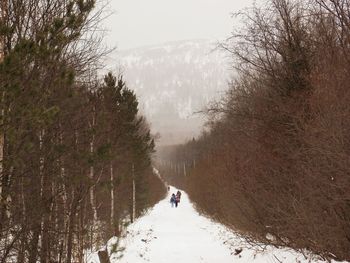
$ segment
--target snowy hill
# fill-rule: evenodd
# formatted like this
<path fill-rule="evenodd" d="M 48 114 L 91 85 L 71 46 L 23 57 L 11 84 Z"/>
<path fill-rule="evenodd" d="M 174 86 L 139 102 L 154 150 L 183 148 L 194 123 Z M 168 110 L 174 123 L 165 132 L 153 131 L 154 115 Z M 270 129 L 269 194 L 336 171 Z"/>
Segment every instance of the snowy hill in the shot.
<path fill-rule="evenodd" d="M 226 56 L 223 52 L 216 49 L 217 43 L 206 40 L 196 40 L 194 41 L 185 41 L 168 43 L 163 45 L 147 47 L 125 51 L 118 52 L 119 61 L 124 73 L 125 78 L 130 88 L 134 89 L 138 95 L 141 103 L 141 108 L 151 122 L 154 132 L 160 132 L 162 137 L 161 143 L 176 143 L 192 137 L 198 133 L 203 122 L 202 117 L 192 113 L 202 110 L 212 99 L 220 96 L 223 91 L 227 89 L 227 82 L 229 78 L 229 68 Z"/>
<path fill-rule="evenodd" d="M 287 249 L 279 249 L 272 247 L 267 247 L 263 252 L 260 247 L 253 247 L 237 236 L 235 233 L 203 216 L 199 215 L 190 202 L 186 193 L 182 193 L 181 201 L 178 208 L 172 208 L 169 202 L 171 193 L 176 193 L 177 189 L 171 188 L 168 196 L 154 207 L 149 213 L 139 219 L 133 224 L 128 227 L 126 237 L 119 242 L 121 252 L 113 253 L 110 258 L 111 263 L 141 263 L 145 262 L 160 263 L 176 263 L 180 262 L 197 263 L 203 262 L 210 263 L 218 262 L 223 263 L 229 263 L 233 262 L 244 263 L 320 263 L 325 261 L 306 259 L 303 255 Z M 100 263 L 95 254 L 89 258 L 88 263 Z M 109 249 L 113 247 L 118 239 L 111 239 L 109 243 Z"/>

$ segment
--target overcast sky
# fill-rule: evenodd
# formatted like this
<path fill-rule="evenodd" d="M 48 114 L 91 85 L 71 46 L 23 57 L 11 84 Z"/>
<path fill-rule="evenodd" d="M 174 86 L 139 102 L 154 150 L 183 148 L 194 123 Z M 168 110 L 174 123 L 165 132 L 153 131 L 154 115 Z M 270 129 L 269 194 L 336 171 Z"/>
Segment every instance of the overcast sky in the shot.
<path fill-rule="evenodd" d="M 253 1 L 250 0 L 111 0 L 110 6 L 114 13 L 105 22 L 105 26 L 108 31 L 106 39 L 109 46 L 117 46 L 118 50 L 128 49 L 137 47 L 162 43 L 172 41 L 192 39 L 200 39 L 204 38 L 209 39 L 220 40 L 228 36 L 232 30 L 233 26 L 233 21 L 230 14 L 247 6 Z"/>

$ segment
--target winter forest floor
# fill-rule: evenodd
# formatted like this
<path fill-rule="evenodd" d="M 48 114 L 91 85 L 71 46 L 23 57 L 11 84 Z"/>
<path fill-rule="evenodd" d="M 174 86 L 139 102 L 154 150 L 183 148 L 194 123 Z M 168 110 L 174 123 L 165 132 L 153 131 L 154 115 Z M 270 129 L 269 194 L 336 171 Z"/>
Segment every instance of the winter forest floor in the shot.
<path fill-rule="evenodd" d="M 172 208 L 169 202 L 171 193 L 177 193 L 177 189 L 172 187 L 169 192 L 167 197 L 156 205 L 144 216 L 140 218 L 133 224 L 128 227 L 127 236 L 119 243 L 123 251 L 111 255 L 111 263 L 141 263 L 145 262 L 158 263 L 198 263 L 202 262 L 211 263 L 217 262 L 224 263 L 229 262 L 252 263 L 277 263 L 281 262 L 286 263 L 317 263 L 325 261 L 307 259 L 302 255 L 287 249 L 268 248 L 263 252 L 257 252 L 258 248 L 252 248 L 245 242 L 232 232 L 223 226 L 201 215 L 195 210 L 186 193 L 182 192 L 181 202 L 178 208 Z M 97 259 L 96 255 L 92 255 L 87 263 L 100 263 Z M 236 249 L 243 251 L 237 255 Z M 112 244 L 116 240 L 112 240 L 108 243 Z"/>

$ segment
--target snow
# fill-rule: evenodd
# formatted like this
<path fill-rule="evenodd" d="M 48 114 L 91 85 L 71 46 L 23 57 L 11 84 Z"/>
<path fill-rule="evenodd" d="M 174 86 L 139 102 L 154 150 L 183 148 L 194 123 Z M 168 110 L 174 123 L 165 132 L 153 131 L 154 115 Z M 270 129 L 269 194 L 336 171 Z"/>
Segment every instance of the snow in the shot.
<path fill-rule="evenodd" d="M 187 194 L 182 191 L 181 201 L 178 208 L 172 208 L 169 201 L 172 193 L 176 193 L 177 189 L 171 187 L 167 197 L 159 203 L 144 216 L 140 218 L 133 224 L 128 227 L 126 237 L 119 241 L 119 252 L 115 253 L 111 255 L 111 263 L 141 263 L 145 262 L 158 263 L 176 263 L 180 262 L 189 263 L 213 262 L 228 263 L 236 262 L 241 263 L 276 263 L 280 262 L 287 263 L 320 263 L 325 261 L 313 259 L 307 259 L 302 255 L 291 250 L 287 249 L 279 249 L 272 247 L 267 247 L 263 252 L 257 248 L 252 248 L 243 240 L 234 233 L 225 227 L 199 214 L 195 209 L 189 200 Z M 117 237 L 109 241 L 108 246 L 110 252 L 112 246 L 118 242 Z M 98 263 L 97 256 L 92 256 L 89 261 Z M 242 250 L 242 252 L 236 255 L 237 250 Z"/>

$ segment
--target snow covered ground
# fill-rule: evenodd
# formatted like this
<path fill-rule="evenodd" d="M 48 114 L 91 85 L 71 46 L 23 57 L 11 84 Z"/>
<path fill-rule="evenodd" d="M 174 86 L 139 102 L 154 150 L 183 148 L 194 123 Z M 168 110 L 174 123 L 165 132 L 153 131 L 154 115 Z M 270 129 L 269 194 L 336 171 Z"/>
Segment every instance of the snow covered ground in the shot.
<path fill-rule="evenodd" d="M 186 194 L 182 193 L 181 203 L 178 208 L 172 208 L 169 202 L 171 193 L 176 193 L 177 189 L 171 188 L 168 196 L 160 202 L 144 216 L 140 218 L 133 224 L 129 226 L 127 236 L 120 242 L 120 246 L 126 248 L 121 252 L 115 253 L 111 255 L 111 263 L 141 263 L 145 262 L 158 263 L 202 263 L 200 262 L 212 263 L 216 262 L 223 263 L 229 262 L 250 263 L 276 263 L 280 262 L 287 263 L 318 263 L 324 261 L 307 259 L 302 255 L 286 249 L 278 249 L 270 247 L 264 252 L 257 253 L 254 249 L 248 249 L 247 244 L 233 233 L 220 224 L 216 223 L 205 217 L 198 214 L 189 200 Z M 95 257 L 91 257 L 88 263 L 98 262 Z M 116 239 L 112 239 L 109 243 L 110 245 L 114 243 Z M 236 249 L 243 251 L 237 255 Z"/>

